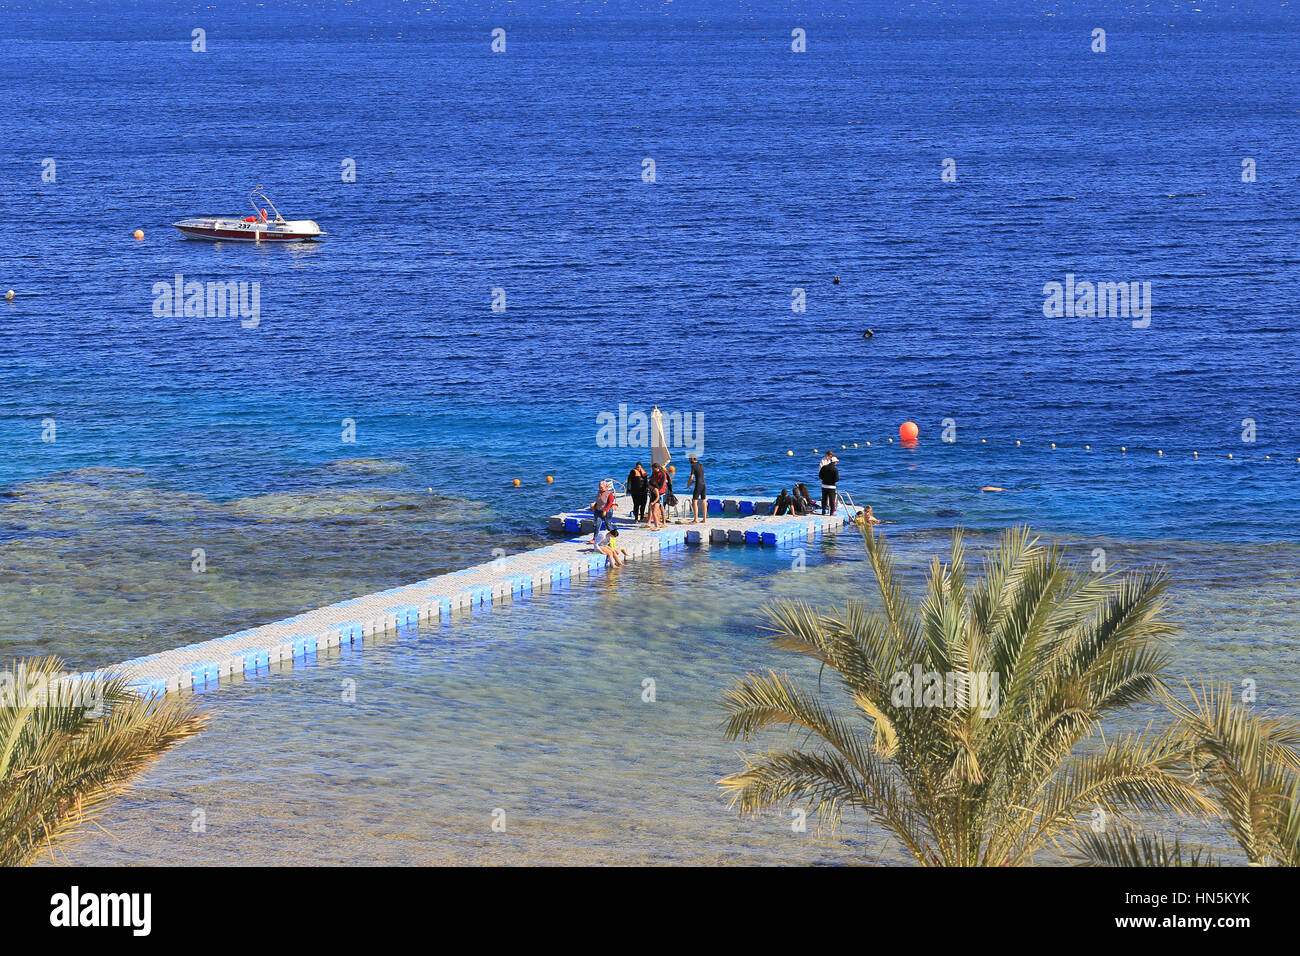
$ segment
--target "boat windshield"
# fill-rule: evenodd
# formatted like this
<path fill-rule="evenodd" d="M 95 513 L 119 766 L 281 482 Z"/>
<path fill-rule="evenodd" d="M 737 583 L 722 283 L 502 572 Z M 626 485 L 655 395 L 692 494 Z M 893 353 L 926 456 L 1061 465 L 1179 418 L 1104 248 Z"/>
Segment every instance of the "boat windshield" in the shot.
<path fill-rule="evenodd" d="M 260 204 L 265 203 L 274 213 L 274 222 L 281 223 L 285 221 L 273 203 L 265 193 L 262 186 L 256 186 L 250 194 L 250 201 L 253 207 L 254 217 L 248 221 L 263 221 L 268 222 L 273 221 L 267 217 L 267 209 Z"/>

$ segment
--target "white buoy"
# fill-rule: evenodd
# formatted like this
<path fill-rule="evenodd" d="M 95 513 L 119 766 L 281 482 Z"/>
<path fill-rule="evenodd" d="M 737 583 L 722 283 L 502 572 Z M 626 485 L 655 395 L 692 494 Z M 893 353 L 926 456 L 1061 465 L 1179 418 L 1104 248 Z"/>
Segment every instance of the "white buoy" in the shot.
<path fill-rule="evenodd" d="M 1163 456 L 1163 450 L 1158 450 L 1158 456 Z"/>
<path fill-rule="evenodd" d="M 788 450 L 787 453 L 788 456 L 793 456 L 793 452 L 792 450 Z"/>
<path fill-rule="evenodd" d="M 1091 446 L 1088 444 L 1085 445 L 1085 450 L 1091 451 Z"/>
<path fill-rule="evenodd" d="M 1231 459 L 1234 457 L 1232 453 L 1228 453 L 1227 457 L 1230 459 Z"/>
<path fill-rule="evenodd" d="M 1056 448 L 1056 443 L 1052 442 L 1054 443 L 1051 443 L 1051 448 L 1054 449 Z"/>
<path fill-rule="evenodd" d="M 1126 446 L 1121 446 L 1121 449 L 1122 453 L 1126 453 L 1127 449 Z"/>
<path fill-rule="evenodd" d="M 1198 459 L 1199 457 L 1199 453 L 1194 451 L 1193 453 L 1194 457 L 1194 459 Z"/>
<path fill-rule="evenodd" d="M 1016 444 L 1018 447 L 1021 446 L 1021 441 L 1017 439 Z"/>
<path fill-rule="evenodd" d="M 15 294 L 14 290 L 10 289 L 5 294 L 5 301 L 13 301 Z"/>
<path fill-rule="evenodd" d="M 986 443 L 986 439 L 983 439 L 982 437 L 981 441 L 982 445 L 984 443 Z"/>
<path fill-rule="evenodd" d="M 868 447 L 872 444 L 869 441 L 864 444 Z"/>

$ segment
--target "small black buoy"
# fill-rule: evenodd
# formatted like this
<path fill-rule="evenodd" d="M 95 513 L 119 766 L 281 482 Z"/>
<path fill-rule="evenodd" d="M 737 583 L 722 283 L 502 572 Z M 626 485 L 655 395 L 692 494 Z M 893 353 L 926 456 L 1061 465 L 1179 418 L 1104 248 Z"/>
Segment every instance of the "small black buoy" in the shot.
<path fill-rule="evenodd" d="M 835 276 L 833 280 L 833 283 L 837 285 L 840 284 L 840 278 L 839 276 Z"/>
<path fill-rule="evenodd" d="M 875 333 L 869 329 L 862 332 L 862 339 L 870 339 Z"/>

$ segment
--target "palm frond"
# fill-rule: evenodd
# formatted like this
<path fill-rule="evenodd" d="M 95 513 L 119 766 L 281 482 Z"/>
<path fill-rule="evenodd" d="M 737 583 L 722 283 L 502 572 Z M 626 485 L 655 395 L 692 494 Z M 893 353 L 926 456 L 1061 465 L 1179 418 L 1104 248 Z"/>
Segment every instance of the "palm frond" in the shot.
<path fill-rule="evenodd" d="M 131 779 L 170 747 L 199 732 L 204 722 L 192 700 L 172 697 L 145 701 L 130 692 L 120 677 L 80 687 L 93 692 L 81 700 L 45 699 L 25 692 L 15 706 L 0 709 L 0 865 L 22 865 L 47 854 L 76 836 L 126 787 Z M 47 686 L 59 682 L 63 665 L 58 658 L 49 657 L 19 662 L 0 674 L 0 685 L 24 689 L 44 681 Z"/>
<path fill-rule="evenodd" d="M 931 560 L 922 599 L 910 599 L 883 533 L 862 528 L 873 593 L 841 608 L 823 609 L 799 602 L 775 602 L 763 627 L 773 646 L 817 662 L 822 668 L 814 691 L 773 672 L 747 675 L 724 695 L 727 737 L 747 741 L 776 728 L 799 734 L 797 748 L 745 759 L 745 769 L 719 782 L 744 813 L 799 798 L 810 800 L 820 822 L 840 827 L 843 813 L 859 813 L 883 826 L 922 865 L 997 865 L 1030 862 L 1040 850 L 1074 840 L 1085 860 L 1209 861 L 1200 850 L 1124 830 L 1093 838 L 1079 835 L 1079 816 L 1098 807 L 1117 822 L 1133 811 L 1163 811 L 1200 818 L 1219 814 L 1242 819 L 1254 859 L 1280 860 L 1295 852 L 1300 826 L 1300 792 L 1294 785 L 1300 729 L 1271 718 L 1257 718 L 1250 740 L 1216 713 L 1201 712 L 1197 723 L 1103 739 L 1099 733 L 1107 716 L 1164 694 L 1162 676 L 1168 661 L 1167 575 L 1158 569 L 1125 574 L 1086 574 L 1068 563 L 1060 547 L 1044 546 L 1023 526 L 1006 530 L 974 579 L 963 538 L 957 531 L 945 561 Z M 972 680 L 996 690 L 978 707 L 961 689 Z M 1217 767 L 1210 792 L 1198 785 L 1194 770 Z"/>
<path fill-rule="evenodd" d="M 1079 865 L 1098 867 L 1207 867 L 1222 865 L 1210 851 L 1200 847 L 1187 847 L 1175 838 L 1171 843 L 1162 835 L 1136 831 L 1128 827 L 1108 828 L 1101 833 L 1085 832 L 1074 838 L 1072 856 Z"/>

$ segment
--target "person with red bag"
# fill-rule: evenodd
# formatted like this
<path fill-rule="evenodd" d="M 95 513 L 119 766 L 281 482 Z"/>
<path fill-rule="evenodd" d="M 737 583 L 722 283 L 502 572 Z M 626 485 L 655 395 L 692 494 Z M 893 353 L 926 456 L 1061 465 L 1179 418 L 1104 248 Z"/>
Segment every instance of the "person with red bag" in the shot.
<path fill-rule="evenodd" d="M 664 500 L 669 486 L 667 473 L 663 466 L 657 463 L 652 465 L 652 471 L 649 481 L 650 500 L 649 505 L 649 525 L 651 529 L 660 529 L 666 526 L 666 518 L 664 510 Z"/>
<path fill-rule="evenodd" d="M 612 479 L 601 480 L 596 500 L 590 506 L 595 519 L 595 526 L 593 533 L 592 545 L 594 546 L 603 526 L 608 531 L 614 531 L 613 516 L 616 506 Z"/>

